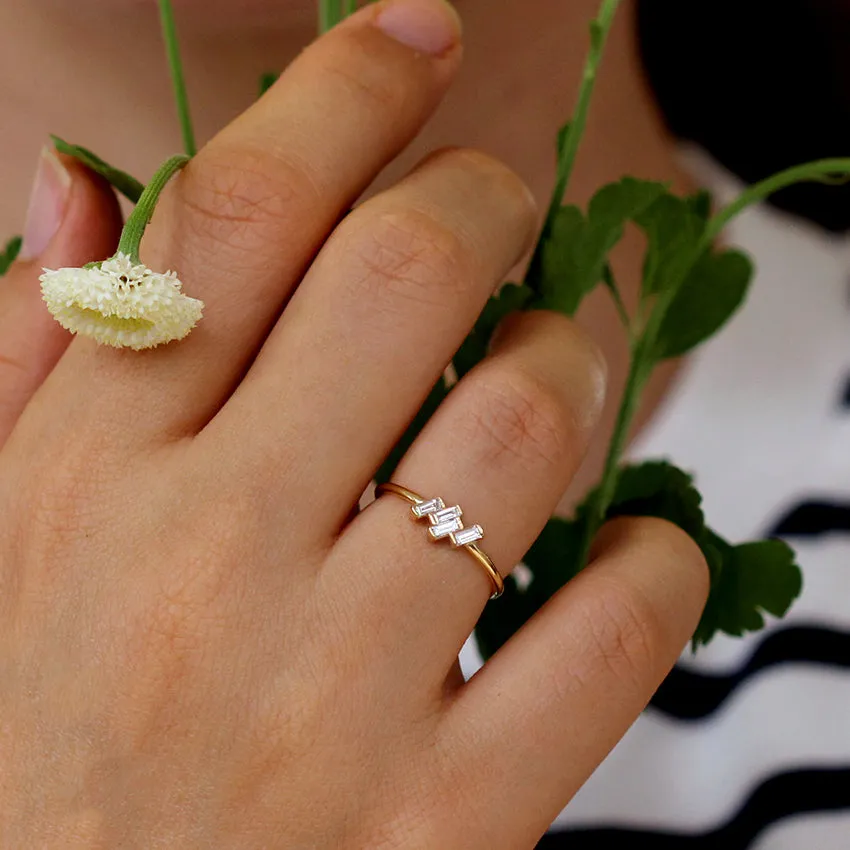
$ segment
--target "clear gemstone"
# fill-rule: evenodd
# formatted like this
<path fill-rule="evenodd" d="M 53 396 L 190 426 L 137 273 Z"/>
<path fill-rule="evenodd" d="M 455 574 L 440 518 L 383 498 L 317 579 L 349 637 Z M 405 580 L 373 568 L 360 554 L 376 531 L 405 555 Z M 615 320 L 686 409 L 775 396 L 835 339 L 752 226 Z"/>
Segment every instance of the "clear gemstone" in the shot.
<path fill-rule="evenodd" d="M 453 520 L 459 520 L 462 516 L 462 509 L 458 506 L 454 506 L 452 507 L 443 509 L 432 513 L 429 518 L 432 525 L 436 525 Z"/>
<path fill-rule="evenodd" d="M 458 518 L 453 518 L 439 524 L 435 525 L 428 529 L 429 533 L 435 540 L 443 538 L 463 529 L 462 521 Z"/>
<path fill-rule="evenodd" d="M 463 529 L 451 535 L 451 540 L 454 546 L 458 547 L 470 544 L 478 540 L 482 539 L 484 535 L 481 525 L 473 525 L 473 526 Z"/>
<path fill-rule="evenodd" d="M 412 507 L 412 512 L 415 517 L 420 518 L 432 514 L 437 511 L 444 509 L 445 505 L 442 499 L 438 497 L 418 504 Z"/>

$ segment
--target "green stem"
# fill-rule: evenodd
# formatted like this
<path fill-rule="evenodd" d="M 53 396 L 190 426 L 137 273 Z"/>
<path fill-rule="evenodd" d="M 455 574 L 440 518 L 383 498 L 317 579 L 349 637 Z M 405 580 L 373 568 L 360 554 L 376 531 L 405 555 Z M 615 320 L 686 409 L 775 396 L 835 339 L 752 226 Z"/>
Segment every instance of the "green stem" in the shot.
<path fill-rule="evenodd" d="M 583 567 L 587 562 L 592 542 L 604 521 L 605 516 L 615 493 L 621 455 L 625 449 L 631 426 L 639 405 L 641 392 L 648 376 L 643 353 L 646 348 L 642 339 L 632 346 L 629 373 L 606 457 L 602 478 L 593 500 L 589 507 L 589 516 L 584 528 L 578 563 Z"/>
<path fill-rule="evenodd" d="M 341 11 L 340 0 L 319 0 L 318 7 L 318 13 L 319 17 L 318 21 L 319 33 L 321 35 L 327 32 L 339 23 L 341 19 Z"/>
<path fill-rule="evenodd" d="M 196 146 L 184 76 L 171 0 L 158 0 L 160 13 L 162 31 L 167 53 L 175 99 L 182 133 L 185 152 L 189 157 L 194 156 L 197 150 Z"/>
<path fill-rule="evenodd" d="M 189 156 L 181 154 L 171 157 L 160 167 L 146 187 L 133 211 L 128 218 L 122 232 L 118 247 L 118 252 L 128 255 L 134 263 L 140 263 L 139 248 L 142 237 L 155 209 L 161 193 L 172 177 L 190 161 Z"/>
<path fill-rule="evenodd" d="M 606 42 L 621 0 L 603 0 L 597 19 L 591 23 L 591 45 L 586 61 L 575 111 L 559 156 L 555 186 L 543 228 L 532 258 L 526 278 L 526 284 L 536 291 L 541 274 L 543 248 L 550 236 L 571 178 L 580 143 L 585 131 L 591 101 Z"/>
<path fill-rule="evenodd" d="M 625 450 L 632 424 L 639 408 L 643 390 L 652 373 L 655 362 L 654 352 L 658 333 L 665 315 L 675 295 L 675 291 L 664 291 L 657 299 L 646 325 L 637 340 L 633 339 L 630 350 L 630 368 L 607 455 L 601 481 L 595 498 L 589 508 L 590 514 L 584 529 L 579 564 L 586 565 L 591 544 L 604 521 L 616 490 L 621 456 Z"/>
<path fill-rule="evenodd" d="M 790 168 L 771 176 L 747 189 L 734 201 L 715 215 L 710 221 L 702 241 L 700 253 L 709 246 L 724 228 L 738 215 L 750 206 L 763 200 L 778 191 L 791 185 L 804 182 L 842 183 L 850 178 L 850 158 L 834 158 L 815 161 Z"/>
<path fill-rule="evenodd" d="M 653 305 L 645 327 L 640 331 L 640 314 L 631 325 L 641 335 L 631 346 L 630 369 L 605 463 L 602 478 L 595 497 L 589 508 L 589 517 L 585 525 L 579 564 L 586 564 L 591 543 L 604 520 L 616 490 L 620 460 L 625 449 L 632 423 L 639 408 L 642 391 L 652 371 L 655 362 L 654 353 L 658 333 L 668 309 L 679 289 L 674 286 L 659 295 Z M 703 238 L 692 254 L 694 264 L 729 222 L 750 206 L 763 200 L 778 190 L 800 182 L 839 182 L 836 178 L 850 178 L 850 159 L 827 159 L 790 168 L 748 188 L 740 196 L 711 219 Z M 615 295 L 615 304 L 617 290 L 612 279 L 604 281 Z"/>
<path fill-rule="evenodd" d="M 343 19 L 355 13 L 358 9 L 358 4 L 357 0 L 343 0 Z"/>

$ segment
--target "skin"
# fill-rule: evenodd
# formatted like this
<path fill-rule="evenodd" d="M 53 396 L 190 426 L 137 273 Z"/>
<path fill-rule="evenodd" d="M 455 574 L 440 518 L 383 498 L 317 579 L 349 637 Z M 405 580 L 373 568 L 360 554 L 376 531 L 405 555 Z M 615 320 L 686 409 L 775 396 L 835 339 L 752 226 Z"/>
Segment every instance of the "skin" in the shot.
<path fill-rule="evenodd" d="M 529 252 L 539 219 L 532 192 L 515 172 L 487 154 L 460 147 L 431 155 L 400 182 L 388 175 L 354 213 L 340 217 L 419 131 L 458 73 L 462 50 L 459 28 L 434 56 L 416 52 L 379 30 L 387 2 L 368 8 L 301 54 L 268 96 L 226 126 L 168 188 L 143 244 L 142 257 L 150 266 L 178 268 L 189 293 L 206 301 L 205 319 L 186 341 L 139 354 L 69 339 L 41 310 L 36 279 L 42 265 L 76 264 L 104 255 L 117 238 L 120 217 L 108 189 L 72 163 L 70 199 L 60 229 L 42 256 L 18 262 L 0 292 L 0 845 L 52 847 L 529 848 L 638 715 L 694 630 L 707 593 L 707 568 L 691 539 L 664 521 L 625 519 L 607 525 L 595 543 L 591 566 L 563 590 L 467 684 L 460 677 L 456 656 L 490 595 L 488 579 L 466 554 L 427 543 L 400 500 L 385 496 L 357 515 L 357 500 L 497 285 Z M 395 480 L 463 505 L 466 516 L 486 528 L 485 549 L 504 573 L 524 554 L 574 478 L 605 413 L 606 357 L 588 332 L 564 317 L 540 311 L 509 319 L 485 362 L 464 378 L 402 461 Z M 599 181 L 603 166 L 585 162 L 576 192 Z M 624 97 L 609 80 L 597 121 Z M 138 145 L 155 138 L 153 115 Z M 614 149 L 604 167 L 624 171 Z M 437 123 L 421 146 L 449 129 Z M 115 14 L 140 13 L 129 3 Z"/>
<path fill-rule="evenodd" d="M 0 4 L 0 111 L 17 119 L 0 123 L 0 174 L 5 198 L 0 208 L 0 234 L 20 232 L 37 152 L 52 132 L 87 146 L 142 178 L 181 146 L 153 0 L 36 0 L 23 4 Z M 504 161 L 528 184 L 543 211 L 548 204 L 554 177 L 553 138 L 571 109 L 585 54 L 587 23 L 597 13 L 598 0 L 528 0 L 495 4 L 490 0 L 461 0 L 459 7 L 465 26 L 463 61 L 452 84 L 451 95 L 401 155 L 374 184 L 372 192 L 391 185 L 430 152 L 448 144 L 478 148 Z M 236 16 L 233 0 L 175 0 L 197 135 L 203 143 L 245 109 L 255 95 L 259 71 L 284 68 L 314 36 L 316 13 L 314 0 L 240 0 Z M 603 184 L 629 174 L 668 181 L 684 192 L 691 188 L 676 169 L 671 146 L 644 85 L 631 25 L 632 8 L 626 0 L 614 29 L 595 94 L 591 118 L 568 199 L 583 204 Z M 609 365 L 609 390 L 605 408 L 585 460 L 558 507 L 566 513 L 599 478 L 627 371 L 627 347 L 621 325 L 608 296 L 601 290 L 586 300 L 577 319 L 600 347 Z M 615 270 L 627 303 L 635 303 L 642 260 L 643 240 L 631 232 L 615 252 Z M 646 392 L 635 431 L 648 421 L 675 378 L 680 363 L 674 361 L 660 366 Z M 114 32 L 132 33 L 133 50 Z M 34 80 L 21 101 L 23 80 Z M 520 263 L 509 276 L 517 280 L 524 266 Z M 98 47 L 81 54 L 80 45 L 93 43 Z"/>

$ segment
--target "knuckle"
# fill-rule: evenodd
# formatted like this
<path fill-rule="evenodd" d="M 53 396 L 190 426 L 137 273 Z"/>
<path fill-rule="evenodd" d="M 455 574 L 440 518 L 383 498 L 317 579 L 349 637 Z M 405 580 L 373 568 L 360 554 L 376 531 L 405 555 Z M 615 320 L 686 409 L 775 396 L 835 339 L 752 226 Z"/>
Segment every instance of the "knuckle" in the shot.
<path fill-rule="evenodd" d="M 638 691 L 646 678 L 646 671 L 657 669 L 664 631 L 660 613 L 645 595 L 633 585 L 627 586 L 617 580 L 609 580 L 599 594 L 598 603 L 587 615 L 587 633 L 594 649 L 594 654 L 617 679 L 629 683 Z"/>
<path fill-rule="evenodd" d="M 472 274 L 469 253 L 460 236 L 428 214 L 409 209 L 404 211 L 382 213 L 349 236 L 354 272 L 350 279 L 359 299 L 365 295 L 370 310 L 376 303 L 389 310 L 407 309 L 411 300 L 418 305 L 432 306 L 444 302 L 451 302 Z"/>
<path fill-rule="evenodd" d="M 210 147 L 186 168 L 179 183 L 180 202 L 192 215 L 192 227 L 203 235 L 247 251 L 257 251 L 275 233 L 295 222 L 296 210 L 313 204 L 320 194 L 306 167 L 260 149 L 234 149 L 220 145 Z"/>
<path fill-rule="evenodd" d="M 508 462 L 526 467 L 530 464 L 549 469 L 559 469 L 564 466 L 570 454 L 572 427 L 569 414 L 559 396 L 538 379 L 521 369 L 506 370 L 502 367 L 488 376 L 481 376 L 470 404 L 471 414 L 467 420 L 473 433 L 469 435 L 469 444 L 478 448 L 482 461 L 492 464 Z"/>

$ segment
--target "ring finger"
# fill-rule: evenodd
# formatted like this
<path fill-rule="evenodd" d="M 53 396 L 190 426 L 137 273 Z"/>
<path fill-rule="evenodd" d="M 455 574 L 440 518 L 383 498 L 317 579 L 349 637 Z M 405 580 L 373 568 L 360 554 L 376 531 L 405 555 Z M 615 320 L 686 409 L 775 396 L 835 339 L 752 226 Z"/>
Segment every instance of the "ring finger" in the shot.
<path fill-rule="evenodd" d="M 480 523 L 485 533 L 480 545 L 504 576 L 521 559 L 552 513 L 583 456 L 602 407 L 606 370 L 597 348 L 572 321 L 548 311 L 534 311 L 509 318 L 494 342 L 492 354 L 459 383 L 408 451 L 392 479 L 427 498 L 441 497 L 447 506 L 461 505 L 465 527 Z M 436 683 L 441 681 L 475 623 L 492 589 L 488 575 L 466 551 L 453 549 L 448 540 L 430 541 L 425 524 L 411 521 L 410 506 L 389 494 L 376 501 L 345 530 L 326 568 L 326 581 L 348 585 L 345 596 L 354 617 L 390 637 L 402 635 L 418 663 L 430 665 Z"/>

